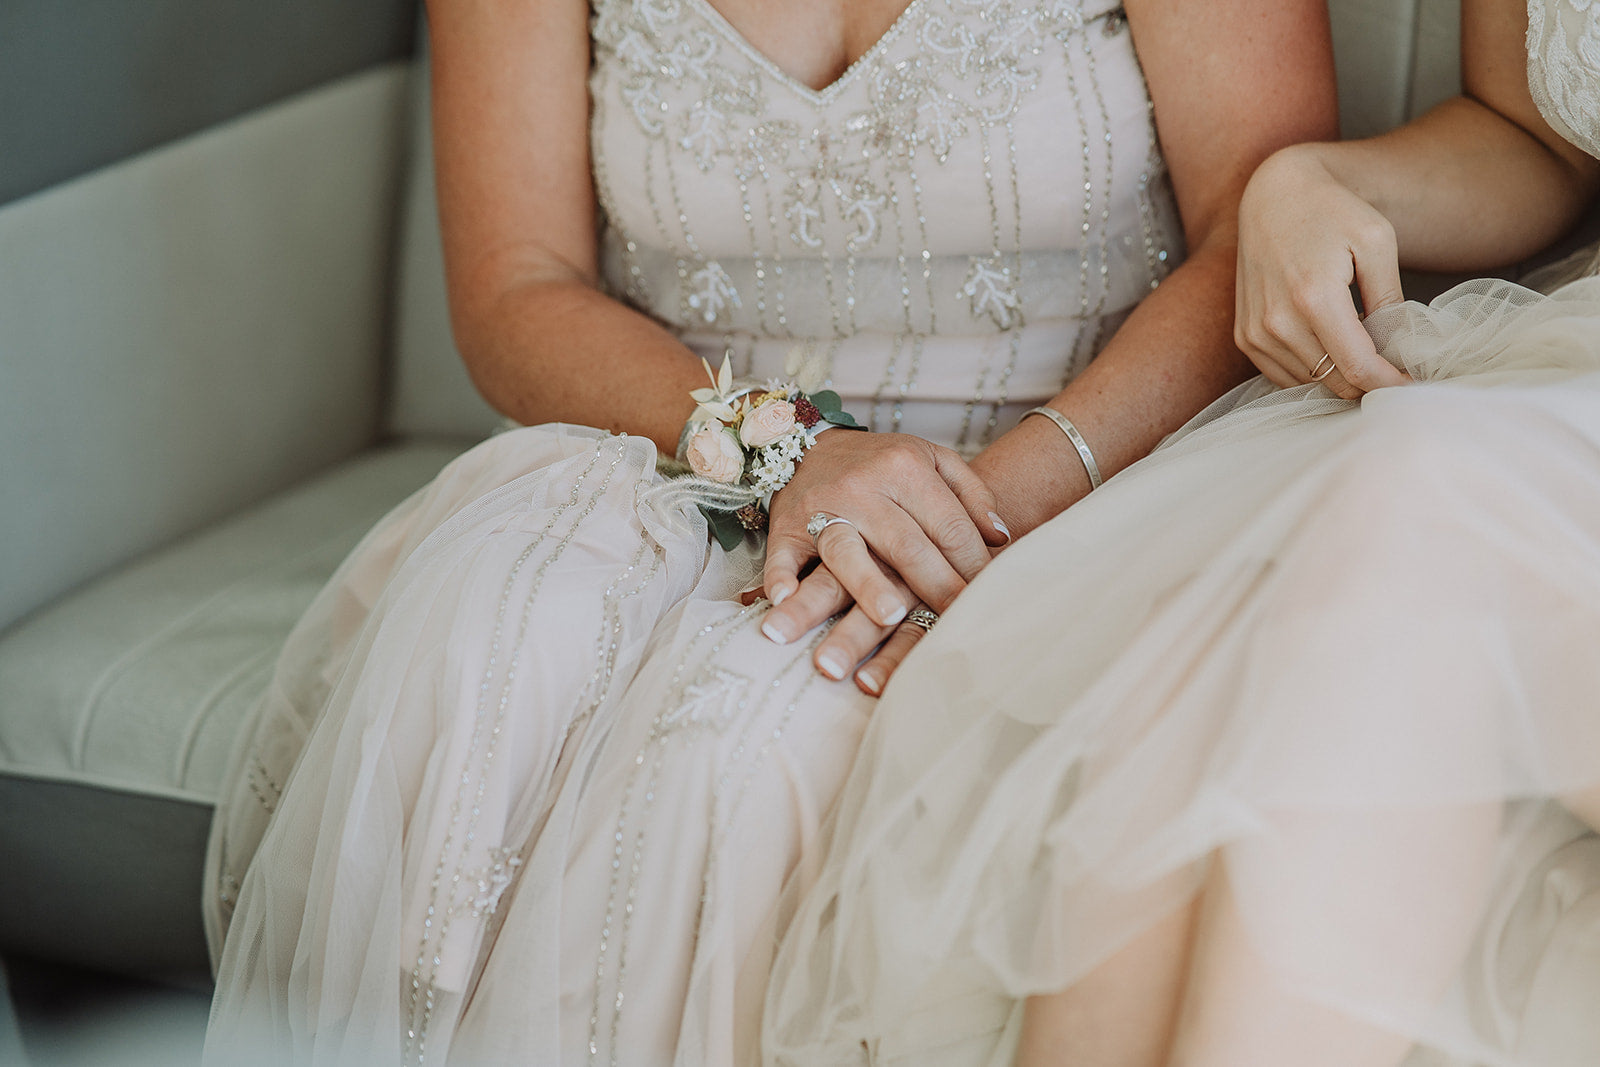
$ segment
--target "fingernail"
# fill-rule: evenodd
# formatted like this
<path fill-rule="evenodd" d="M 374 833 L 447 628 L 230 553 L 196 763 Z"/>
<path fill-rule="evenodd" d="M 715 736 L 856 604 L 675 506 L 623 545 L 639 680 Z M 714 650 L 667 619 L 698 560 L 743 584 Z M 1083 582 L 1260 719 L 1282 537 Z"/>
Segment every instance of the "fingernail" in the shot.
<path fill-rule="evenodd" d="M 990 511 L 987 516 L 991 519 L 993 527 L 1006 539 L 1007 545 L 1012 541 L 1012 535 L 1006 525 L 997 513 Z"/>
<path fill-rule="evenodd" d="M 770 597 L 771 603 L 775 606 L 781 605 L 795 590 L 787 584 L 776 586 L 770 593 Z"/>
<path fill-rule="evenodd" d="M 822 671 L 830 677 L 836 680 L 842 679 L 846 672 L 846 667 L 840 663 L 833 653 L 824 651 L 819 653 L 817 657 L 817 662 Z"/>
<path fill-rule="evenodd" d="M 882 684 L 874 675 L 865 669 L 857 673 L 856 678 L 859 684 L 872 695 L 877 696 L 881 693 Z"/>
<path fill-rule="evenodd" d="M 766 637 L 778 645 L 787 644 L 790 638 L 780 627 L 770 620 L 762 622 L 761 631 Z"/>
<path fill-rule="evenodd" d="M 901 621 L 907 614 L 907 608 L 896 599 L 886 598 L 879 603 L 879 612 L 883 619 L 883 625 L 892 626 Z"/>

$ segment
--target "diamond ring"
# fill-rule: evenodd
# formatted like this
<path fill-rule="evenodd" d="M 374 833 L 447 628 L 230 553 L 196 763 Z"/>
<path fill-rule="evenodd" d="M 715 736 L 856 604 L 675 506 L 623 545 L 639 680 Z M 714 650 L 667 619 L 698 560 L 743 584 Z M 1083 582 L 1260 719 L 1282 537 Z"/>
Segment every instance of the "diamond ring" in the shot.
<path fill-rule="evenodd" d="M 815 546 L 823 531 L 830 526 L 836 524 L 843 524 L 855 529 L 854 524 L 845 518 L 829 515 L 824 512 L 817 512 L 810 517 L 806 525 L 806 529 Z"/>

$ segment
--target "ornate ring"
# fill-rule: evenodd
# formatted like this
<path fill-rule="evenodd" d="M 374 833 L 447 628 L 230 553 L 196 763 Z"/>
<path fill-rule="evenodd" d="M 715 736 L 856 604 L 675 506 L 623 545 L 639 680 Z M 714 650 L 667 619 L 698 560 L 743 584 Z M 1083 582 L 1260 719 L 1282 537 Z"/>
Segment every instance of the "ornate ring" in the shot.
<path fill-rule="evenodd" d="M 1336 366 L 1331 355 L 1325 353 L 1314 369 L 1310 381 L 1314 383 L 1323 381 L 1335 370 Z M 1323 364 L 1328 364 L 1325 370 Z"/>
<path fill-rule="evenodd" d="M 926 632 L 930 631 L 940 618 L 938 613 L 926 607 L 918 607 L 911 610 L 906 617 L 905 621 L 922 629 Z"/>
<path fill-rule="evenodd" d="M 806 529 L 815 546 L 824 530 L 833 524 L 844 524 L 856 529 L 854 525 L 850 520 L 840 517 L 829 515 L 823 512 L 819 512 L 812 515 L 807 522 Z"/>

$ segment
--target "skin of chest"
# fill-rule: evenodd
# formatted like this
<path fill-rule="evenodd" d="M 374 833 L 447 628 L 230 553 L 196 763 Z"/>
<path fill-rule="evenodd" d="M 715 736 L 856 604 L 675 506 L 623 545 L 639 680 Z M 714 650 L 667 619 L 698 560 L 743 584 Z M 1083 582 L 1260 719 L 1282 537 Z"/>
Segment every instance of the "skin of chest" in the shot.
<path fill-rule="evenodd" d="M 835 81 L 844 71 L 877 43 L 909 6 L 910 0 L 715 0 L 711 4 L 753 47 L 764 54 L 788 76 L 818 90 Z"/>

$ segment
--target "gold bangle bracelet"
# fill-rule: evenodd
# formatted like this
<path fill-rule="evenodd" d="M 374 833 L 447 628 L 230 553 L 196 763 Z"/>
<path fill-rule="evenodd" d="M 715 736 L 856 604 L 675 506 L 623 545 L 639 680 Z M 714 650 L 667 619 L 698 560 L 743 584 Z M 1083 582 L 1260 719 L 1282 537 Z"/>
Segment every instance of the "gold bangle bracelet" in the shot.
<path fill-rule="evenodd" d="M 1039 406 L 1024 412 L 1023 418 L 1033 415 L 1044 416 L 1055 424 L 1066 436 L 1076 449 L 1086 470 L 1092 491 L 1102 486 L 1102 478 L 1095 458 L 1085 438 L 1072 422 L 1059 412 L 1049 407 Z"/>

